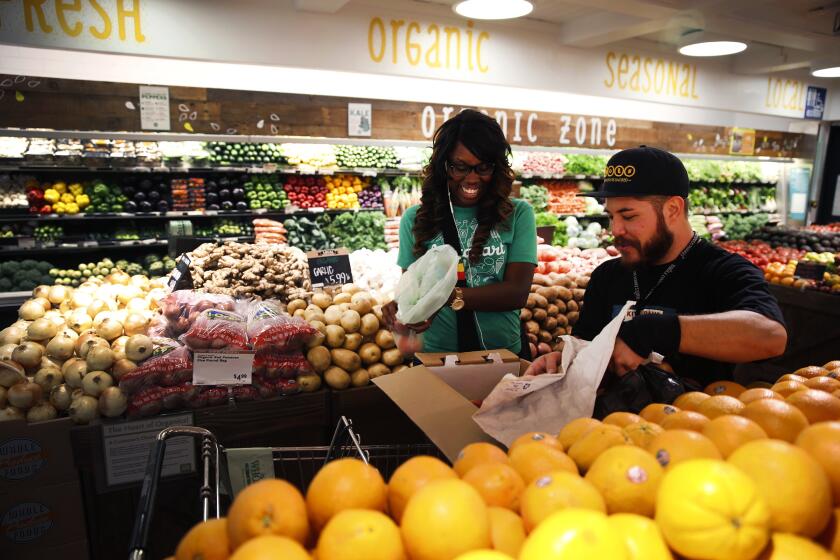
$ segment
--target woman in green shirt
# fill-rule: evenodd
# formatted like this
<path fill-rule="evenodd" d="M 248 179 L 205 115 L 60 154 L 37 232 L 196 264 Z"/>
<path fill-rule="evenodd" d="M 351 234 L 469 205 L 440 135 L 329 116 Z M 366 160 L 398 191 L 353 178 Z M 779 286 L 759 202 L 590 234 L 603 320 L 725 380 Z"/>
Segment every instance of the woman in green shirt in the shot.
<path fill-rule="evenodd" d="M 526 302 L 537 261 L 536 229 L 534 211 L 527 202 L 510 198 L 514 177 L 509 161 L 511 150 L 498 123 L 481 112 L 465 110 L 441 126 L 434 136 L 432 157 L 424 172 L 421 204 L 408 209 L 401 219 L 398 264 L 404 270 L 433 246 L 450 244 L 460 256 L 458 283 L 446 305 L 427 322 L 408 326 L 417 332 L 424 332 L 423 352 L 460 352 L 487 349 L 506 349 L 529 358 L 529 346 L 524 344 L 518 312 Z M 383 309 L 386 324 L 394 328 L 397 306 L 394 302 Z"/>

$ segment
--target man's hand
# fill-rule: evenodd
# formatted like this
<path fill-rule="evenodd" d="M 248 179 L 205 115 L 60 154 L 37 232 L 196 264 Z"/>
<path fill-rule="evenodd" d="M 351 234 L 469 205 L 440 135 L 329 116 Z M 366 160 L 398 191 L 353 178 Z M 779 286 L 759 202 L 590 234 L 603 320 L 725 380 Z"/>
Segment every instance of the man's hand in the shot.
<path fill-rule="evenodd" d="M 620 338 L 616 338 L 615 344 L 612 356 L 609 364 L 608 369 L 620 377 L 624 376 L 625 374 L 638 368 L 646 359 L 637 354 Z"/>
<path fill-rule="evenodd" d="M 547 373 L 548 374 L 557 374 L 558 364 L 562 355 L 562 352 L 552 352 L 539 357 L 533 361 L 530 367 L 526 370 L 525 375 L 533 375 L 533 376 Z"/>

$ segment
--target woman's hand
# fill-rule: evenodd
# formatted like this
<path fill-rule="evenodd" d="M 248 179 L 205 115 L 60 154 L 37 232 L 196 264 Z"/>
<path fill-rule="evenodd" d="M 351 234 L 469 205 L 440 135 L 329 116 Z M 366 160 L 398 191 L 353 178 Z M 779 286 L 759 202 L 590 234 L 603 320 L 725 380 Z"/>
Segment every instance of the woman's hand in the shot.
<path fill-rule="evenodd" d="M 544 374 L 556 374 L 558 369 L 558 364 L 562 356 L 562 352 L 551 352 L 537 358 L 526 371 L 524 375 L 530 375 L 534 376 Z"/>
<path fill-rule="evenodd" d="M 402 334 L 408 334 L 406 328 L 417 333 L 421 333 L 429 329 L 433 320 L 437 313 L 427 320 L 423 322 L 409 325 L 403 325 L 396 319 L 397 307 L 397 303 L 392 301 L 382 307 L 383 322 L 388 330 Z"/>

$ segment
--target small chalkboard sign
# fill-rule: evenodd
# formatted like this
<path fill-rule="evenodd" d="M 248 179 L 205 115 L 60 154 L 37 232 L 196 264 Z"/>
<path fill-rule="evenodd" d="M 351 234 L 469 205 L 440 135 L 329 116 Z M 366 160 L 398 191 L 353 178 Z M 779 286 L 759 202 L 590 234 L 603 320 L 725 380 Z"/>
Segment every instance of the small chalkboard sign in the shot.
<path fill-rule="evenodd" d="M 795 271 L 794 276 L 804 279 L 819 281 L 823 280 L 823 277 L 827 267 L 823 264 L 819 263 L 802 261 L 797 264 Z"/>
<path fill-rule="evenodd" d="M 311 283 L 313 288 L 333 286 L 352 283 L 353 279 L 348 251 L 343 249 L 311 251 L 307 253 Z"/>
<path fill-rule="evenodd" d="M 170 274 L 167 284 L 170 291 L 186 290 L 194 288 L 190 271 L 191 260 L 187 254 L 183 254 L 178 260 L 175 268 Z"/>

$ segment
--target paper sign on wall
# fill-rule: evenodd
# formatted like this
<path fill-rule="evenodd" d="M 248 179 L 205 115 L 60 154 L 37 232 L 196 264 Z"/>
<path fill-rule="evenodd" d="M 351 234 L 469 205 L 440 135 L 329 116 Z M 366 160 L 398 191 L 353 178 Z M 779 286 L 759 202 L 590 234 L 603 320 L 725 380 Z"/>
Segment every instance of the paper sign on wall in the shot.
<path fill-rule="evenodd" d="M 147 86 L 139 86 L 140 96 L 140 106 L 141 128 L 145 130 L 170 130 L 169 97 L 169 87 Z"/>
<path fill-rule="evenodd" d="M 372 105 L 368 103 L 348 103 L 348 136 L 370 137 L 372 134 Z"/>

